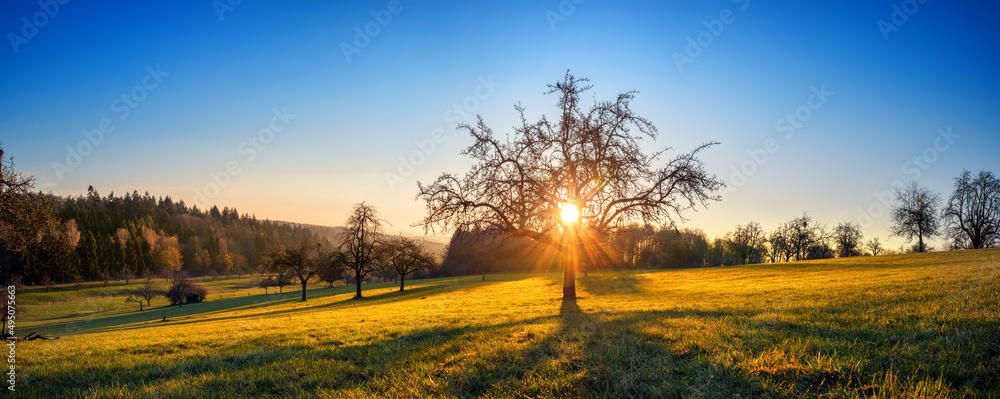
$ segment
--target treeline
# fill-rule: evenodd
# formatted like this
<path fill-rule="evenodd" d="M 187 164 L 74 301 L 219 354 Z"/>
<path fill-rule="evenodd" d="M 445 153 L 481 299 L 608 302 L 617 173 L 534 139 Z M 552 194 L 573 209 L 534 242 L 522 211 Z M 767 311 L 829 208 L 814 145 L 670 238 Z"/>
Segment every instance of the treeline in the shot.
<path fill-rule="evenodd" d="M 815 220 L 806 213 L 766 230 L 754 220 L 737 226 L 722 237 L 709 240 L 702 230 L 634 225 L 619 229 L 613 234 L 591 242 L 579 267 L 584 271 L 599 268 L 670 268 L 716 266 L 783 262 L 840 257 L 867 256 L 905 252 L 923 252 L 935 249 L 924 241 L 934 237 L 942 237 L 948 240 L 946 250 L 990 248 L 1000 246 L 1000 182 L 992 172 L 984 171 L 974 174 L 967 170 L 954 179 L 954 189 L 946 201 L 937 193 L 913 183 L 893 188 L 893 202 L 889 207 L 891 225 L 890 234 L 914 243 L 895 250 L 885 248 L 879 236 L 866 239 L 858 222 L 843 222 L 831 227 Z M 525 238 L 504 238 L 488 230 L 471 229 L 456 231 L 449 244 L 442 267 L 435 272 L 439 275 L 462 275 L 501 272 L 543 271 L 560 268 L 563 258 L 555 250 Z"/>
<path fill-rule="evenodd" d="M 600 269 L 666 268 L 699 267 L 711 264 L 718 251 L 713 251 L 715 243 L 709 241 L 704 232 L 698 229 L 673 229 L 660 227 L 644 226 L 636 224 L 619 230 L 613 235 L 587 241 L 583 258 L 575 260 L 581 272 Z M 435 271 L 435 275 L 450 276 L 504 272 L 531 272 L 557 270 L 563 267 L 566 257 L 555 249 L 527 238 L 505 238 L 493 231 L 471 228 L 457 230 L 449 241 L 441 268 Z"/>
<path fill-rule="evenodd" d="M 284 223 L 262 220 L 228 207 L 202 210 L 195 206 L 188 207 L 183 201 L 174 202 L 169 196 L 156 198 L 147 193 L 140 195 L 137 191 L 119 196 L 112 193 L 102 196 L 91 186 L 85 196 L 65 197 L 29 193 L 38 204 L 39 214 L 35 218 L 48 218 L 38 231 L 37 236 L 21 248 L 4 244 L 5 255 L 1 260 L 5 271 L 25 284 L 46 284 L 133 278 L 152 275 L 165 276 L 180 273 L 193 276 L 208 275 L 230 275 L 259 270 L 269 250 L 305 241 L 325 242 L 309 229 Z"/>

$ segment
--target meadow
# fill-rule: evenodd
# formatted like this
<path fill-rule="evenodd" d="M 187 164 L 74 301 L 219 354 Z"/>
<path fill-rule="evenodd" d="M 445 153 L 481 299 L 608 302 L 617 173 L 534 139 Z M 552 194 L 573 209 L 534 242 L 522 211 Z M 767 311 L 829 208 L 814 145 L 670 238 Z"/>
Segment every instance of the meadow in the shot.
<path fill-rule="evenodd" d="M 1000 397 L 1000 249 L 866 257 L 704 269 L 601 271 L 579 277 L 577 302 L 561 302 L 561 273 L 506 274 L 408 281 L 404 293 L 393 283 L 365 284 L 365 299 L 353 300 L 353 287 L 314 285 L 304 303 L 296 286 L 266 295 L 246 278 L 202 280 L 211 289 L 208 302 L 171 307 L 160 297 L 145 312 L 123 301 L 125 290 L 138 287 L 140 283 L 67 287 L 19 290 L 18 335 L 36 331 L 59 340 L 20 342 L 17 347 L 17 392 L 24 397 L 759 397 Z"/>

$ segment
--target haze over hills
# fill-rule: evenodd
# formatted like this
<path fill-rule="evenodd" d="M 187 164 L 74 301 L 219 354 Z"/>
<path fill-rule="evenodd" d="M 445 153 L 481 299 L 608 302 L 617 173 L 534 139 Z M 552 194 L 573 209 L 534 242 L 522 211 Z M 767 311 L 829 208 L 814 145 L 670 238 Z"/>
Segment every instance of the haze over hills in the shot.
<path fill-rule="evenodd" d="M 326 239 L 336 246 L 340 241 L 340 236 L 346 228 L 342 226 L 327 226 L 276 220 L 271 220 L 271 222 L 305 229 L 313 232 L 322 239 Z M 402 234 L 406 237 L 413 239 L 420 243 L 428 250 L 436 254 L 443 255 L 447 246 L 448 241 L 448 237 L 437 237 Z M 388 234 L 394 234 L 389 230 Z"/>

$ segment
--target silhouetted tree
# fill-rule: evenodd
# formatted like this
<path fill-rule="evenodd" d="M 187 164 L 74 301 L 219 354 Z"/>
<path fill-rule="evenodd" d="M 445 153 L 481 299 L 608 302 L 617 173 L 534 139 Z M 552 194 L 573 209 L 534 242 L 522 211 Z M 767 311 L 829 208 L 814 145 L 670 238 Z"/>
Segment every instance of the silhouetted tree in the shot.
<path fill-rule="evenodd" d="M 182 275 L 176 275 L 171 281 L 171 286 L 163 295 L 170 301 L 172 305 L 179 305 L 183 303 L 187 295 L 193 291 L 193 285 Z"/>
<path fill-rule="evenodd" d="M 733 232 L 727 233 L 725 238 L 730 245 L 732 253 L 736 256 L 739 264 L 755 263 L 751 262 L 751 258 L 755 251 L 759 253 L 760 249 L 765 237 L 765 233 L 759 223 L 751 221 L 744 225 L 738 225 Z"/>
<path fill-rule="evenodd" d="M 989 248 L 1000 244 L 1000 181 L 990 171 L 980 171 L 975 177 L 967 170 L 963 170 L 962 176 L 955 178 L 955 187 L 942 214 L 946 235 L 954 241 L 955 247 L 969 249 Z"/>
<path fill-rule="evenodd" d="M 316 243 L 303 243 L 296 247 L 292 247 L 277 251 L 267 255 L 268 261 L 268 269 L 278 276 L 291 276 L 297 278 L 302 288 L 302 301 L 307 301 L 307 285 L 309 280 L 318 274 L 327 263 L 327 256 L 321 252 L 322 244 Z"/>
<path fill-rule="evenodd" d="M 837 250 L 838 257 L 849 257 L 861 255 L 861 247 L 863 243 L 863 234 L 858 223 L 845 222 L 836 226 L 833 231 L 833 237 Z"/>
<path fill-rule="evenodd" d="M 915 181 L 905 185 L 894 188 L 895 201 L 890 214 L 892 223 L 891 231 L 894 236 L 902 237 L 908 241 L 916 238 L 918 242 L 915 247 L 916 252 L 925 252 L 927 248 L 924 242 L 925 238 L 930 238 L 937 235 L 939 227 L 937 207 L 941 201 L 939 195 L 926 188 L 919 186 Z"/>
<path fill-rule="evenodd" d="M 506 140 L 494 135 L 480 115 L 476 126 L 462 125 L 476 141 L 462 153 L 477 162 L 462 178 L 445 172 L 431 185 L 418 184 L 420 198 L 426 201 L 428 214 L 419 224 L 429 230 L 477 227 L 497 230 L 507 237 L 526 237 L 564 252 L 567 259 L 584 259 L 584 248 L 598 248 L 604 237 L 633 222 L 669 224 L 685 210 L 720 198 L 711 193 L 724 185 L 716 176 L 707 174 L 696 154 L 715 143 L 703 144 L 690 153 L 679 155 L 656 169 L 664 151 L 647 154 L 638 144 L 643 135 L 654 138 L 657 131 L 653 124 L 629 108 L 636 92 L 621 93 L 614 101 L 599 101 L 586 110 L 580 104 L 580 95 L 591 87 L 580 85 L 588 80 L 575 78 L 567 71 L 563 80 L 549 86 L 548 93 L 558 93 L 559 118 L 553 122 L 544 117 L 533 123 L 528 122 L 523 105 L 515 106 L 522 122 Z M 564 267 L 563 300 L 575 300 L 576 263 L 567 260 Z M 567 209 L 579 216 L 571 221 L 560 217 Z"/>
<path fill-rule="evenodd" d="M 790 253 L 795 255 L 795 260 L 803 260 L 809 258 L 810 248 L 814 249 L 814 253 L 820 255 L 824 251 L 821 244 L 824 238 L 825 230 L 824 226 L 815 222 L 807 213 L 803 213 L 803 215 L 788 222 L 785 226 L 785 232 L 788 242 Z M 818 244 L 821 248 L 815 248 Z"/>
<path fill-rule="evenodd" d="M 773 231 L 769 235 L 767 240 L 770 246 L 770 254 L 773 262 L 779 261 L 783 258 L 785 262 L 789 261 L 793 253 L 793 252 L 788 233 L 788 228 L 786 224 L 781 224 Z"/>
<path fill-rule="evenodd" d="M 865 247 L 871 252 L 872 256 L 876 256 L 884 250 L 883 246 L 878 237 L 874 237 L 865 243 Z"/>
<path fill-rule="evenodd" d="M 361 286 L 364 278 L 377 267 L 380 254 L 380 247 L 384 241 L 384 232 L 382 226 L 383 221 L 374 207 L 363 202 L 354 206 L 345 224 L 345 229 L 341 235 L 342 246 L 340 251 L 343 263 L 346 267 L 354 272 L 356 285 L 356 298 L 362 298 L 362 291 Z"/>
<path fill-rule="evenodd" d="M 398 275 L 400 279 L 400 291 L 403 291 L 405 286 L 405 277 L 410 274 L 422 270 L 429 270 L 435 267 L 436 263 L 434 256 L 423 247 L 411 239 L 400 236 L 389 239 L 386 245 L 386 259 L 387 263 Z"/>

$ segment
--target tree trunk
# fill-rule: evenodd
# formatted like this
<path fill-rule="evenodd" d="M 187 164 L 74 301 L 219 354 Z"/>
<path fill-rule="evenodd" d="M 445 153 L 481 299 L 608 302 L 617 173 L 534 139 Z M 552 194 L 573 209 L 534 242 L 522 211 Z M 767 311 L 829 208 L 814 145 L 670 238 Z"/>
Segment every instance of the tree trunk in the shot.
<path fill-rule="evenodd" d="M 302 280 L 301 282 L 302 286 L 302 300 L 303 302 L 307 300 L 307 282 L 306 280 Z"/>
<path fill-rule="evenodd" d="M 567 260 L 564 269 L 563 301 L 576 301 L 576 296 L 575 286 L 576 270 L 575 265 L 571 260 Z"/>
<path fill-rule="evenodd" d="M 401 276 L 403 275 L 399 276 L 400 280 L 400 287 L 399 291 L 404 291 L 405 280 L 405 276 Z"/>
<path fill-rule="evenodd" d="M 356 294 L 355 298 L 362 298 L 362 290 L 361 286 L 363 277 L 357 274 L 359 273 L 356 273 Z"/>

